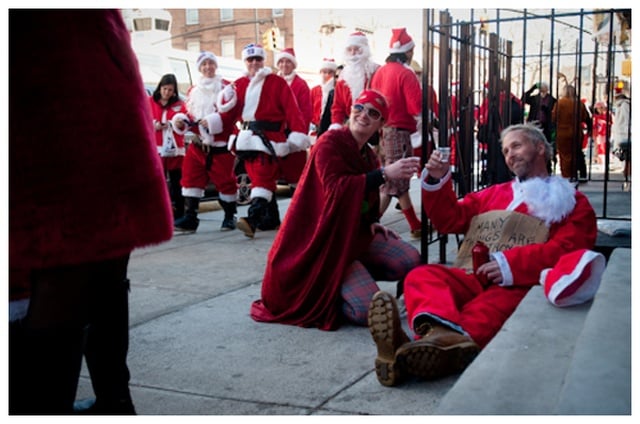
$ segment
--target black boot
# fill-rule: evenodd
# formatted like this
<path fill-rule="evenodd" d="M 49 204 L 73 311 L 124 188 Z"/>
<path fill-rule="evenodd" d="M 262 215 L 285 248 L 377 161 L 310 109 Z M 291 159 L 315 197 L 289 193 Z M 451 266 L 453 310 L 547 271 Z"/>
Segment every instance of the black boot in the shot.
<path fill-rule="evenodd" d="M 46 415 L 70 415 L 73 411 L 73 405 L 82 363 L 83 329 L 63 328 L 36 329 L 28 328 L 20 322 L 10 323 L 9 348 L 9 414 Z"/>
<path fill-rule="evenodd" d="M 129 389 L 130 374 L 127 363 L 129 336 L 128 301 L 130 283 L 128 279 L 115 275 L 116 281 L 105 281 L 104 287 L 98 294 L 103 300 L 92 313 L 92 319 L 87 329 L 84 355 L 91 380 L 93 390 L 96 398 L 78 401 L 74 405 L 74 413 L 85 415 L 136 415 Z"/>
<path fill-rule="evenodd" d="M 183 217 L 185 212 L 185 199 L 181 192 L 181 187 L 180 183 L 181 177 L 181 169 L 176 169 L 168 172 L 169 176 L 169 187 L 170 197 L 172 201 L 174 214 L 174 221 Z"/>
<path fill-rule="evenodd" d="M 199 198 L 193 197 L 186 197 L 185 200 L 186 206 L 186 210 L 184 216 L 174 221 L 174 227 L 175 231 L 186 233 L 194 233 L 197 229 L 199 224 L 199 220 L 197 217 L 198 210 L 200 201 Z"/>
<path fill-rule="evenodd" d="M 219 198 L 219 202 L 225 213 L 223 221 L 221 227 L 221 231 L 225 231 L 234 230 L 236 227 L 236 219 L 235 215 L 237 211 L 236 203 L 235 201 L 231 202 L 227 202 L 220 199 Z"/>
<path fill-rule="evenodd" d="M 248 216 L 239 219 L 237 223 L 237 228 L 245 233 L 246 237 L 253 238 L 259 222 L 263 219 L 263 217 L 267 212 L 268 206 L 268 202 L 265 198 L 257 197 L 252 199 L 248 211 Z"/>
<path fill-rule="evenodd" d="M 262 231 L 266 231 L 278 229 L 281 223 L 279 214 L 279 210 L 275 195 L 274 194 L 266 209 L 266 213 L 262 217 L 258 223 L 257 228 Z"/>

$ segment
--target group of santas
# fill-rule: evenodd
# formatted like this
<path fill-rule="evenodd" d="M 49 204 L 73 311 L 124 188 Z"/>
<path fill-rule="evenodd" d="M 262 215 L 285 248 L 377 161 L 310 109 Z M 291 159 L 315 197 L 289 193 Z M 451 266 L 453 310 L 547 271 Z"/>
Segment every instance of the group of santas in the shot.
<path fill-rule="evenodd" d="M 276 55 L 277 74 L 264 65 L 266 54 L 262 46 L 251 44 L 243 48 L 242 57 L 247 67 L 245 75 L 232 83 L 216 74 L 218 58 L 211 52 L 202 52 L 196 62 L 202 77 L 187 93 L 187 102 L 174 100 L 167 104 L 151 99 L 159 154 L 163 157 L 166 171 L 173 181 L 172 199 L 175 206 L 175 230 L 183 232 L 195 232 L 199 226 L 198 207 L 209 181 L 214 183 L 219 193 L 219 202 L 225 213 L 221 228 L 222 232 L 238 228 L 251 238 L 257 230 L 271 230 L 280 227 L 280 216 L 275 196 L 278 181 L 287 181 L 293 191 L 304 168 L 313 137 L 328 129 L 340 127 L 346 123 L 353 101 L 366 88 L 371 88 L 373 76 L 380 66 L 372 61 L 365 33 L 357 32 L 349 35 L 344 52 L 345 65 L 338 80 L 336 73 L 338 67 L 334 59 L 323 58 L 321 66 L 322 83 L 312 89 L 296 72 L 297 60 L 293 48 L 284 49 Z M 237 183 L 234 171 L 236 156 L 242 159 L 252 184 L 248 216 L 236 220 Z M 393 30 L 391 44 L 401 55 L 413 53 L 413 42 L 403 28 Z M 409 131 L 414 134 L 418 128 L 420 90 L 413 90 L 416 105 L 409 115 Z M 410 217 L 412 231 L 419 233 L 420 222 L 413 213 Z M 396 89 L 383 82 L 374 87 L 384 94 Z M 402 67 L 413 75 L 415 86 L 419 88 L 417 77 L 406 62 Z M 185 138 L 188 134 L 192 148 L 185 149 Z M 181 191 L 175 189 L 175 180 L 180 182 Z M 321 125 L 323 115 L 327 123 Z"/>

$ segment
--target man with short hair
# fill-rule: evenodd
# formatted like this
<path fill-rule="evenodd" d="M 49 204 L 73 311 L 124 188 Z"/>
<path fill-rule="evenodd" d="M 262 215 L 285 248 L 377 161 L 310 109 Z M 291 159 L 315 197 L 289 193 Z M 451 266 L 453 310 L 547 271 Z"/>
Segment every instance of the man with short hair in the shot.
<path fill-rule="evenodd" d="M 453 188 L 449 162 L 441 162 L 440 151 L 433 152 L 422 174 L 422 204 L 435 228 L 441 233 L 469 235 L 472 219 L 476 219 L 474 228 L 482 227 L 482 219 L 489 212 L 503 211 L 505 220 L 511 217 L 530 224 L 528 233 L 519 225 L 518 241 L 508 248 L 500 244 L 491 245 L 490 260 L 474 269 L 464 267 L 452 267 L 442 264 L 429 264 L 418 266 L 407 275 L 403 284 L 408 323 L 418 339 L 410 342 L 401 327 L 395 299 L 389 293 L 379 292 L 373 297 L 369 311 L 369 327 L 378 351 L 375 366 L 379 383 L 388 386 L 397 385 L 408 373 L 429 380 L 462 371 L 497 333 L 530 289 L 539 283 L 542 271 L 554 267 L 564 255 L 582 249 L 593 249 L 597 232 L 595 213 L 587 198 L 565 179 L 558 176 L 550 176 L 546 166 L 551 154 L 551 147 L 540 129 L 531 124 L 518 124 L 506 128 L 501 134 L 502 150 L 507 166 L 517 177 L 512 181 L 493 185 L 480 191 L 467 194 L 463 199 L 458 199 Z M 541 236 L 544 242 L 528 242 Z"/>
<path fill-rule="evenodd" d="M 335 86 L 335 78 L 337 67 L 335 60 L 330 58 L 323 58 L 320 69 L 321 83 L 315 86 L 311 90 L 312 114 L 311 122 L 314 127 L 315 134 L 318 138 L 328 127 L 322 127 L 322 117 L 327 107 L 331 108 L 333 96 L 332 92 Z"/>

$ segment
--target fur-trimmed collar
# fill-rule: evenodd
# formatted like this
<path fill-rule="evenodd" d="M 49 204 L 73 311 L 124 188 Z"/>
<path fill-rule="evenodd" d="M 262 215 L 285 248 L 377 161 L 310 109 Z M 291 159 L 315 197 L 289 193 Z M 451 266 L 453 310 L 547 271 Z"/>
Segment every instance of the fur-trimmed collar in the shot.
<path fill-rule="evenodd" d="M 552 176 L 545 178 L 532 178 L 521 182 L 516 178 L 512 185 L 514 195 L 514 199 L 520 198 L 527 206 L 530 214 L 544 221 L 547 226 L 561 221 L 573 211 L 576 203 L 575 193 L 576 191 L 573 185 L 566 179 L 556 176 Z"/>

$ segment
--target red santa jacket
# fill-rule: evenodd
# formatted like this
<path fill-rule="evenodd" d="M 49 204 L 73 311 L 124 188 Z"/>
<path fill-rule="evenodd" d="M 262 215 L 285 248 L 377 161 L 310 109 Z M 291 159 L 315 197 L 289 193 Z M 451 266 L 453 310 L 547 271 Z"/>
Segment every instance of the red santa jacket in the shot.
<path fill-rule="evenodd" d="M 9 79 L 12 88 L 9 93 L 9 110 L 13 111 L 9 124 L 9 263 L 12 270 L 28 270 L 105 260 L 129 254 L 135 248 L 159 243 L 172 238 L 173 222 L 170 202 L 163 170 L 157 151 L 148 101 L 139 73 L 138 62 L 131 48 L 130 37 L 119 10 L 89 9 L 83 10 L 59 9 L 46 11 L 34 10 L 13 16 L 9 53 Z M 34 113 L 47 117 L 48 125 L 33 125 Z M 56 64 L 47 67 L 45 79 L 41 66 L 34 66 L 34 57 L 39 63 Z M 10 287 L 12 292 L 20 282 L 11 278 Z"/>
<path fill-rule="evenodd" d="M 202 78 L 197 85 L 190 87 L 187 93 L 188 99 L 186 103 L 187 115 L 181 113 L 174 115 L 173 121 L 180 120 L 195 122 L 202 120 L 207 120 L 208 129 L 201 125 L 195 125 L 179 131 L 176 127 L 176 132 L 183 135 L 190 131 L 198 135 L 204 144 L 219 147 L 227 146 L 231 136 L 237 133 L 235 116 L 231 113 L 237 102 L 236 93 L 233 89 L 230 82 L 217 75 L 212 78 Z"/>
<path fill-rule="evenodd" d="M 389 62 L 379 68 L 372 77 L 371 88 L 381 92 L 387 100 L 389 107 L 389 116 L 384 126 L 407 130 L 412 133 L 416 131 L 417 127 L 417 122 L 415 117 L 421 114 L 422 106 L 422 90 L 416 74 L 410 67 L 398 62 Z"/>
<path fill-rule="evenodd" d="M 294 73 L 291 79 L 284 77 L 287 82 L 288 82 L 291 89 L 297 102 L 304 119 L 306 125 L 307 131 L 311 122 L 312 116 L 312 112 L 311 95 L 309 87 L 305 80 L 298 75 Z"/>
<path fill-rule="evenodd" d="M 270 68 L 261 68 L 253 78 L 246 76 L 238 78 L 234 83 L 237 95 L 237 103 L 229 113 L 246 125 L 252 122 L 266 123 L 277 126 L 277 130 L 268 129 L 263 132 L 277 156 L 281 157 L 293 152 L 307 150 L 310 146 L 310 140 L 307 134 L 308 127 L 292 91 L 286 81 L 278 75 L 273 74 Z M 260 151 L 267 154 L 272 154 L 271 150 L 257 134 L 249 128 L 240 131 L 236 137 L 232 137 L 229 144 L 230 150 L 247 151 Z"/>
<path fill-rule="evenodd" d="M 504 281 L 502 285 L 532 286 L 538 284 L 540 272 L 546 268 L 553 268 L 562 255 L 579 249 L 592 249 L 595 243 L 597 232 L 595 212 L 584 194 L 575 190 L 567 180 L 554 176 L 545 179 L 535 178 L 522 182 L 516 180 L 491 186 L 483 190 L 467 194 L 463 199 L 458 200 L 452 187 L 451 172 L 437 185 L 426 185 L 423 181 L 422 192 L 422 204 L 427 215 L 439 232 L 462 234 L 466 233 L 472 217 L 493 210 L 510 210 L 530 215 L 543 220 L 549 229 L 548 242 L 515 247 L 495 254 L 503 272 Z"/>
<path fill-rule="evenodd" d="M 173 117 L 179 113 L 186 114 L 186 107 L 184 102 L 180 100 L 165 106 L 155 101 L 152 94 L 149 100 L 153 122 L 168 123 L 168 127 L 162 130 L 156 130 L 154 126 L 155 138 L 158 152 L 162 157 L 171 156 L 185 156 L 184 137 L 181 131 L 175 131 L 172 121 Z M 176 143 L 171 150 L 171 139 Z"/>

